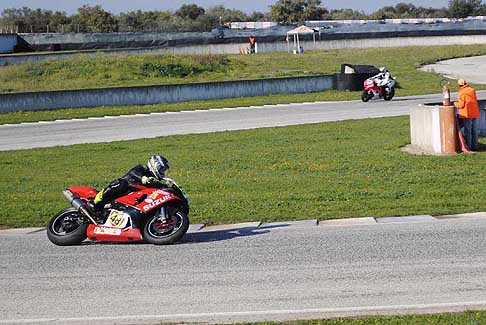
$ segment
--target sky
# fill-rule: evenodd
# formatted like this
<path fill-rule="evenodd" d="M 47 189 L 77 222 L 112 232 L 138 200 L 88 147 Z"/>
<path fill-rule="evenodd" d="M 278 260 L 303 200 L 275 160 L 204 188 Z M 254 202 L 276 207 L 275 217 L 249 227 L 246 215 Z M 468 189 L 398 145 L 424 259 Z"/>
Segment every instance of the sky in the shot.
<path fill-rule="evenodd" d="M 155 10 L 169 10 L 174 11 L 183 4 L 187 4 L 194 3 L 205 8 L 216 5 L 223 5 L 227 8 L 234 9 L 239 9 L 245 12 L 250 13 L 254 11 L 260 11 L 267 12 L 269 6 L 276 2 L 276 0 L 137 0 L 133 1 L 115 0 L 96 1 L 94 0 L 0 0 L 0 12 L 6 8 L 19 8 L 25 6 L 33 9 L 42 8 L 40 9 L 65 11 L 69 14 L 75 13 L 79 7 L 85 4 L 90 5 L 100 5 L 107 11 L 117 14 L 121 12 L 140 10 L 144 11 Z M 335 9 L 350 8 L 368 13 L 373 12 L 382 7 L 396 4 L 401 2 L 412 3 L 417 6 L 440 8 L 448 6 L 448 0 L 374 0 L 370 1 L 356 0 L 321 0 L 321 5 L 329 9 Z"/>

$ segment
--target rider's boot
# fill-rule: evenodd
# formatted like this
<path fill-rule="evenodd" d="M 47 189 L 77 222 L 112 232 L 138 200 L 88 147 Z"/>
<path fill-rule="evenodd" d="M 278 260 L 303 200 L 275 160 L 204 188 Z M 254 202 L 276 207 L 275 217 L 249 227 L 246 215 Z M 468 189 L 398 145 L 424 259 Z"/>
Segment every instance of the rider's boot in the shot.
<path fill-rule="evenodd" d="M 104 219 L 103 212 L 104 204 L 100 202 L 96 203 L 93 201 L 89 201 L 88 203 L 89 211 L 92 216 L 97 223 L 103 223 Z"/>

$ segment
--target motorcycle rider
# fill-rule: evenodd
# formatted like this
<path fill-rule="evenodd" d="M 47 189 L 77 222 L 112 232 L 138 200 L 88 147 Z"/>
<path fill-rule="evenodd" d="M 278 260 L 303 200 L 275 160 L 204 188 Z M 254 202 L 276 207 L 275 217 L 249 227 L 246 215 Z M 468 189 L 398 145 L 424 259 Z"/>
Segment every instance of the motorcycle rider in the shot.
<path fill-rule="evenodd" d="M 125 194 L 129 191 L 131 185 L 136 184 L 141 184 L 150 187 L 157 187 L 162 185 L 170 188 L 173 184 L 172 180 L 165 178 L 166 173 L 169 169 L 169 162 L 165 157 L 158 155 L 152 155 L 148 160 L 146 166 L 141 165 L 137 165 L 132 168 L 123 176 L 113 181 L 97 194 L 92 203 L 92 208 L 96 214 L 99 214 L 107 203 Z"/>
<path fill-rule="evenodd" d="M 385 90 L 384 88 L 388 83 L 392 77 L 391 74 L 386 67 L 380 67 L 379 72 L 380 70 L 379 74 L 376 75 L 371 78 L 375 81 L 376 85 L 383 88 L 383 92 Z"/>

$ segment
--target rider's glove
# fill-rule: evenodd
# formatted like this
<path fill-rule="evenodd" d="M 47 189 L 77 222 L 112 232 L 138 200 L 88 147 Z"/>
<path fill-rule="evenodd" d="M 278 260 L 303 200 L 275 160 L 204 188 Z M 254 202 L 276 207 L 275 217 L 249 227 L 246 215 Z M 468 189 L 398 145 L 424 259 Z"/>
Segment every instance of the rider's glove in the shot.
<path fill-rule="evenodd" d="M 174 183 L 174 182 L 172 179 L 168 178 L 164 178 L 160 180 L 154 177 L 149 177 L 143 176 L 141 180 L 143 185 L 147 185 L 157 183 L 161 184 L 167 187 L 172 187 Z"/>
<path fill-rule="evenodd" d="M 158 180 L 154 177 L 151 177 L 143 176 L 141 180 L 142 180 L 142 184 L 144 184 L 144 185 L 156 182 Z"/>
<path fill-rule="evenodd" d="M 163 178 L 163 179 L 159 181 L 161 183 L 168 187 L 172 187 L 174 185 L 174 181 L 172 179 L 168 178 Z"/>

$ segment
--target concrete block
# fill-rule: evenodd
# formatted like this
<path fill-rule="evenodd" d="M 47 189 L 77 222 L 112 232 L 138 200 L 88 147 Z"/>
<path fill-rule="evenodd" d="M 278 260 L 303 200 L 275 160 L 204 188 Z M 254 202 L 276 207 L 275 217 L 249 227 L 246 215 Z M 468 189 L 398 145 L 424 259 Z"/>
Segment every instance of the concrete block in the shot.
<path fill-rule="evenodd" d="M 486 220 L 486 212 L 476 212 L 472 213 L 465 213 L 461 214 L 449 215 L 436 216 L 437 219 L 449 220 L 452 219 L 462 220 L 467 219 L 473 220 L 484 219 Z"/>
<path fill-rule="evenodd" d="M 425 222 L 436 221 L 438 220 L 434 217 L 430 215 L 418 215 L 414 216 L 396 217 L 390 217 L 376 218 L 376 222 L 385 224 L 386 223 L 402 223 L 421 222 Z"/>
<path fill-rule="evenodd" d="M 278 222 L 262 223 L 259 228 L 262 229 L 280 228 L 289 227 L 314 227 L 318 225 L 318 220 L 316 219 L 310 219 L 312 220 L 308 220 L 290 221 Z"/>
<path fill-rule="evenodd" d="M 205 224 L 190 224 L 188 231 L 188 233 L 196 232 L 200 230 L 205 227 Z"/>
<path fill-rule="evenodd" d="M 377 223 L 374 217 L 365 217 L 363 218 L 357 218 L 339 219 L 327 220 L 323 220 L 319 222 L 319 226 L 325 227 L 344 226 L 368 225 L 374 225 Z"/>
<path fill-rule="evenodd" d="M 247 229 L 258 228 L 261 223 L 259 222 L 245 222 L 247 223 L 230 224 L 220 225 L 208 226 L 204 227 L 197 232 L 201 232 L 222 231 L 229 231 L 231 230 L 238 231 L 243 229 Z"/>

